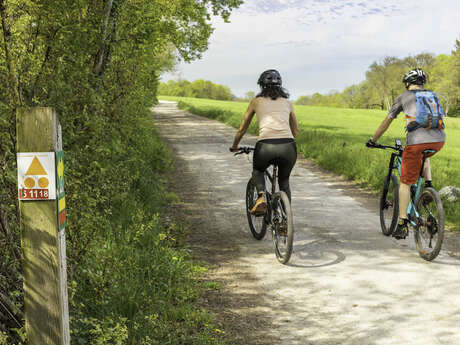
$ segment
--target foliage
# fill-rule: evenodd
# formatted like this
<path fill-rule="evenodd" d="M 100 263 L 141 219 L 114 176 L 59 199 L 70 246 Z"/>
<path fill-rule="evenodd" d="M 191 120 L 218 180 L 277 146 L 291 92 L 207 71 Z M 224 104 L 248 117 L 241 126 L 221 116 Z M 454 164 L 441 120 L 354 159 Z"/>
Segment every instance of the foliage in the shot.
<path fill-rule="evenodd" d="M 173 66 L 177 59 L 191 60 L 199 57 L 206 49 L 211 32 L 210 15 L 217 15 L 227 19 L 232 9 L 240 4 L 241 0 L 106 0 L 100 1 L 78 0 L 0 0 L 0 166 L 0 297 L 14 317 L 0 309 L 0 340 L 7 338 L 8 344 L 20 344 L 23 305 L 18 207 L 16 194 L 15 129 L 15 109 L 20 106 L 49 106 L 55 108 L 63 127 L 64 149 L 66 153 L 66 190 L 68 210 L 67 249 L 71 302 L 72 334 L 79 344 L 116 343 L 140 343 L 152 332 L 146 343 L 180 343 L 184 339 L 197 339 L 206 334 L 206 327 L 189 311 L 193 308 L 186 303 L 183 312 L 178 312 L 176 302 L 185 300 L 183 289 L 194 289 L 190 283 L 195 269 L 181 252 L 173 255 L 176 248 L 157 249 L 163 242 L 158 240 L 160 233 L 180 231 L 161 222 L 162 206 L 165 199 L 164 177 L 171 163 L 164 148 L 146 124 L 149 107 L 155 102 L 159 75 Z M 157 294 L 159 286 L 134 282 L 128 291 L 128 278 L 138 279 L 142 276 L 163 284 L 166 280 L 174 288 L 168 296 Z M 138 293 L 126 306 L 144 306 L 143 298 L 151 299 L 135 317 L 123 308 L 120 290 Z M 158 261 L 164 266 L 156 270 L 153 261 L 145 262 L 147 253 L 156 251 L 171 261 Z M 147 307 L 155 308 L 162 312 L 154 322 L 147 323 Z M 142 245 L 130 238 L 144 226 L 151 233 L 140 236 L 146 242 Z M 170 336 L 148 328 L 154 324 Z M 173 257 L 177 257 L 183 267 L 174 262 Z M 148 262 L 150 270 L 139 266 Z M 179 328 L 179 320 L 187 320 Z M 127 267 L 137 267 L 131 273 Z"/>
<path fill-rule="evenodd" d="M 159 83 L 158 95 L 189 97 L 222 100 L 231 100 L 233 97 L 231 92 L 228 87 L 200 79 L 193 82 L 190 82 L 186 80 L 182 80 L 176 81 L 170 80 L 166 83 Z"/>
<path fill-rule="evenodd" d="M 297 99 L 296 104 L 301 105 L 321 106 L 347 108 L 388 109 L 398 95 L 405 91 L 402 81 L 402 77 L 409 69 L 417 67 L 423 68 L 429 77 L 426 87 L 442 94 L 448 99 L 450 108 L 449 116 L 460 116 L 460 41 L 457 41 L 455 49 L 450 56 L 444 55 L 435 56 L 428 53 L 422 53 L 415 56 L 409 56 L 402 59 L 394 57 L 386 57 L 380 62 L 375 62 L 367 69 L 365 81 L 357 85 L 353 85 L 346 88 L 341 92 L 332 92 L 326 95 L 316 93 L 310 96 L 302 96 Z"/>
<path fill-rule="evenodd" d="M 388 163 L 389 151 L 373 150 L 367 149 L 364 144 L 374 132 L 387 113 L 379 110 L 349 109 L 342 109 L 322 107 L 300 106 L 296 105 L 295 110 L 299 121 L 300 133 L 296 140 L 300 152 L 320 165 L 375 190 L 380 190 Z M 460 179 L 460 165 L 457 158 L 460 154 L 460 119 L 448 118 L 446 121 L 448 142 L 441 152 L 432 158 L 432 170 L 434 178 L 434 185 L 438 190 L 447 185 L 458 186 Z M 179 106 L 194 113 L 216 119 L 238 128 L 248 103 L 228 102 L 187 98 L 171 98 L 166 99 L 179 101 Z M 405 136 L 403 116 L 399 116 L 381 139 L 382 143 L 392 144 L 396 138 L 403 139 Z M 460 209 L 458 205 L 444 200 L 446 215 L 451 227 L 460 230 Z M 248 131 L 253 134 L 257 134 L 257 126 L 253 120 Z"/>
<path fill-rule="evenodd" d="M 70 289 L 73 315 L 71 324 L 72 338 L 75 343 L 104 344 L 216 344 L 212 317 L 205 312 L 196 308 L 195 304 L 200 294 L 200 289 L 195 278 L 203 269 L 192 262 L 182 243 L 185 228 L 167 215 L 165 208 L 176 198 L 165 190 L 162 183 L 171 168 L 171 157 L 152 128 L 151 119 L 146 115 L 135 128 L 123 134 L 129 136 L 131 144 L 127 146 L 118 140 L 112 143 L 111 151 L 115 153 L 111 160 L 99 162 L 111 184 L 117 185 L 107 197 L 111 201 L 90 220 L 100 225 L 99 231 L 104 234 L 91 240 L 85 249 L 85 254 L 79 258 L 78 264 L 82 268 L 73 272 L 73 279 Z M 109 223 L 106 219 L 107 214 L 111 215 Z M 84 227 L 95 227 L 85 223 Z M 115 166 L 112 161 L 119 162 Z M 76 226 L 72 222 L 69 227 Z"/>
<path fill-rule="evenodd" d="M 238 97 L 234 96 L 232 100 L 232 101 L 243 102 L 247 102 L 251 100 L 256 96 L 256 92 L 252 91 L 247 91 L 243 97 Z"/>

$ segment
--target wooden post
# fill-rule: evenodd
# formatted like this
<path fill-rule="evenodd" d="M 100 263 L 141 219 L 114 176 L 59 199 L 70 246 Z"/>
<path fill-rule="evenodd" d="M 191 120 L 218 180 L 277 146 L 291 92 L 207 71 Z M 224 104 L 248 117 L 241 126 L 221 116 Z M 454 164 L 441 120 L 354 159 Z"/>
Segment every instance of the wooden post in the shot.
<path fill-rule="evenodd" d="M 22 238 L 24 290 L 26 329 L 30 345 L 70 345 L 66 270 L 65 257 L 65 230 L 58 231 L 58 209 L 57 200 L 21 200 L 19 204 L 20 210 Z M 62 142 L 60 126 L 53 108 L 38 107 L 17 110 L 17 152 L 57 152 L 62 150 Z"/>

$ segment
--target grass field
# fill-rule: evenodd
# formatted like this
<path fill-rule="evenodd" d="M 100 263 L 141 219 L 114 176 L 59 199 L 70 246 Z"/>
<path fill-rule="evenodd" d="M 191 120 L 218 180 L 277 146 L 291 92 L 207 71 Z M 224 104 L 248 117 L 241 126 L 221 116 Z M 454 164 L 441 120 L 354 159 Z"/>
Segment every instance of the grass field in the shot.
<path fill-rule="evenodd" d="M 390 150 L 373 150 L 366 148 L 364 144 L 374 133 L 379 124 L 386 117 L 386 112 L 378 110 L 349 109 L 303 106 L 295 106 L 300 128 L 300 134 L 296 139 L 299 150 L 303 156 L 308 158 L 325 168 L 335 172 L 375 190 L 380 190 L 387 168 L 390 154 Z M 442 151 L 432 158 L 433 183 L 438 190 L 445 186 L 450 185 L 460 187 L 460 140 L 460 118 L 446 118 L 446 125 L 447 142 Z M 247 103 L 161 96 L 160 99 L 179 101 L 179 106 L 194 113 L 212 118 L 226 123 L 234 127 L 238 127 L 241 121 L 242 116 L 247 107 Z M 404 119 L 400 114 L 379 142 L 383 144 L 393 144 L 395 139 L 405 140 Z M 444 200 L 444 205 L 450 228 L 460 231 L 460 201 L 453 203 Z M 249 132 L 257 134 L 256 120 L 252 120 Z"/>

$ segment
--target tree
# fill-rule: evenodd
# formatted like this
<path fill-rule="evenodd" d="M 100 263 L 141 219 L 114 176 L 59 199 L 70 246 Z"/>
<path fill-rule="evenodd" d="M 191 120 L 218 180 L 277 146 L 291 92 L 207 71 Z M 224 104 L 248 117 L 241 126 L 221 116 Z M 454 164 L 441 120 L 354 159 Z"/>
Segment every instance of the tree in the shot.
<path fill-rule="evenodd" d="M 452 105 L 452 111 L 451 115 L 460 116 L 460 40 L 456 40 L 455 48 L 452 53 L 452 59 L 451 68 L 449 69 L 450 73 L 449 74 L 452 81 L 452 95 L 451 99 Z"/>
<path fill-rule="evenodd" d="M 41 0 L 0 0 L 0 170 L 0 254 L 2 261 L 0 268 L 0 280 L 5 291 L 12 292 L 8 297 L 21 310 L 21 272 L 19 244 L 18 213 L 15 172 L 15 126 L 14 111 L 19 106 L 50 106 L 56 109 L 63 126 L 64 149 L 68 151 L 67 161 L 70 166 L 67 190 L 71 209 L 68 215 L 73 225 L 69 232 L 68 258 L 70 278 L 80 275 L 83 286 L 87 281 L 79 263 L 85 256 L 92 243 L 103 238 L 104 231 L 108 231 L 106 222 L 99 212 L 111 212 L 113 202 L 129 189 L 128 179 L 134 186 L 136 176 L 117 177 L 112 168 L 126 163 L 131 140 L 136 136 L 136 124 L 148 116 L 148 109 L 156 100 L 159 74 L 173 66 L 179 58 L 188 61 L 199 58 L 207 48 L 212 29 L 210 18 L 213 14 L 228 20 L 231 10 L 241 4 L 241 0 L 131 0 Z M 0 323 L 10 329 L 17 328 L 17 325 L 0 313 Z M 12 331 L 7 335 L 17 340 L 18 336 Z M 94 218 L 89 223 L 88 214 Z M 75 313 L 80 307 L 78 302 Z"/>
<path fill-rule="evenodd" d="M 343 94 L 344 101 L 347 107 L 352 108 L 354 108 L 358 106 L 358 98 L 360 91 L 359 86 L 355 85 L 353 85 L 344 89 Z"/>
<path fill-rule="evenodd" d="M 204 98 L 222 100 L 231 100 L 233 97 L 230 89 L 226 86 L 221 85 L 213 83 L 210 81 L 199 79 L 192 82 L 185 80 L 173 81 L 171 80 L 166 83 L 160 83 L 159 92 L 160 95 L 170 96 L 187 97 Z"/>
<path fill-rule="evenodd" d="M 399 58 L 386 56 L 381 63 L 375 62 L 371 65 L 366 73 L 366 80 L 373 85 L 378 95 L 378 99 L 375 100 L 377 104 L 380 104 L 382 110 L 386 108 L 388 109 L 391 103 L 393 103 L 398 94 L 403 90 L 403 86 L 401 82 L 401 77 L 404 70 L 403 63 Z"/>
<path fill-rule="evenodd" d="M 255 92 L 253 91 L 249 91 L 245 93 L 244 99 L 246 100 L 250 100 L 254 98 L 255 98 Z"/>

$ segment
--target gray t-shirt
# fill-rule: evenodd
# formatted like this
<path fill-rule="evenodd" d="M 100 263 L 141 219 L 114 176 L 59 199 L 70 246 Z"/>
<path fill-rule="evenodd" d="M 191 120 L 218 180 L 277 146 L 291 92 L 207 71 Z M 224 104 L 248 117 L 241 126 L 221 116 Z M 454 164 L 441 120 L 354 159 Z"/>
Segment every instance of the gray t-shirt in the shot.
<path fill-rule="evenodd" d="M 427 130 L 424 128 L 420 128 L 407 133 L 406 140 L 406 145 L 411 145 L 427 143 L 442 142 L 446 140 L 446 135 L 444 130 L 436 129 L 431 129 Z M 410 91 L 406 91 L 397 98 L 389 112 L 388 116 L 394 119 L 397 117 L 400 112 L 402 112 L 406 115 L 413 117 L 417 116 L 416 115 L 416 97 L 414 93 Z M 409 123 L 409 120 L 406 122 Z"/>

